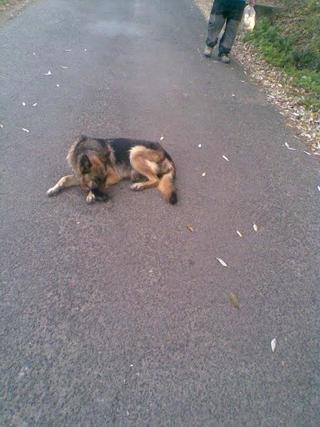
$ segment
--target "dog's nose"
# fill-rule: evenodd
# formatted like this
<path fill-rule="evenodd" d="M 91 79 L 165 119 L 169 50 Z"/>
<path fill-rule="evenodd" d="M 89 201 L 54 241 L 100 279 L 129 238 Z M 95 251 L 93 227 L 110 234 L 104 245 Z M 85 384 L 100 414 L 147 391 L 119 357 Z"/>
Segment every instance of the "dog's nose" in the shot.
<path fill-rule="evenodd" d="M 96 177 L 95 180 L 94 179 L 96 185 L 98 186 L 102 184 L 103 182 L 103 178 L 99 177 Z"/>

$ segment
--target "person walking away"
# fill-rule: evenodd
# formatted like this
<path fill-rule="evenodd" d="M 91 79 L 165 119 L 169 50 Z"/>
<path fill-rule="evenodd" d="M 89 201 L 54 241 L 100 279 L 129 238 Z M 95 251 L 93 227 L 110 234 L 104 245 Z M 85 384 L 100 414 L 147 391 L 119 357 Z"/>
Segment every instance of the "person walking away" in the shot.
<path fill-rule="evenodd" d="M 245 0 L 214 0 L 208 25 L 208 33 L 204 54 L 207 58 L 212 56 L 213 49 L 217 43 L 219 35 L 225 23 L 225 28 L 222 36 L 219 42 L 219 56 L 222 62 L 226 63 L 230 62 L 229 54 L 233 45 L 246 3 Z M 251 5 L 254 0 L 250 0 Z"/>

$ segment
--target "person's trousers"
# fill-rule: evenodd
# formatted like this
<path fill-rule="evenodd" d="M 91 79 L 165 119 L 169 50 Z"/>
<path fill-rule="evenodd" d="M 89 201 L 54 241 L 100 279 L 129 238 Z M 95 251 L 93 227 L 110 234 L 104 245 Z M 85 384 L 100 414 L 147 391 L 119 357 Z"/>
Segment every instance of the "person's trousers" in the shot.
<path fill-rule="evenodd" d="M 225 54 L 229 53 L 233 45 L 241 19 L 245 5 L 245 3 L 238 0 L 233 1 L 227 0 L 215 0 L 212 9 L 208 25 L 208 36 L 206 42 L 207 46 L 212 48 L 216 45 L 220 33 L 225 23 L 226 24 L 224 32 L 219 44 L 219 55 Z"/>

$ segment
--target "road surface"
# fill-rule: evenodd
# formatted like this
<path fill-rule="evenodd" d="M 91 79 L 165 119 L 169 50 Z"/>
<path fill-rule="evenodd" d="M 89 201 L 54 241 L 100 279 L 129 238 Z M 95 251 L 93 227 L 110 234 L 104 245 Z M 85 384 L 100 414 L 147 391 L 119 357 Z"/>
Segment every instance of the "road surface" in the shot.
<path fill-rule="evenodd" d="M 207 24 L 191 0 L 36 0 L 23 13 L 0 28 L 1 154 L 0 162 L 1 278 L 0 342 L 1 426 L 320 426 L 319 377 L 319 164 L 316 156 L 308 156 L 302 143 L 286 128 L 282 117 L 249 80 L 237 64 L 226 65 L 201 57 Z M 54 198 L 46 198 L 46 190 L 69 169 L 65 160 L 67 149 L 80 132 L 101 137 L 117 136 L 161 140 L 177 163 L 179 204 L 175 207 L 165 204 L 155 189 L 133 194 L 125 181 L 113 189 L 111 202 L 88 206 L 79 189 L 71 189 Z M 230 291 L 239 299 L 240 310 L 229 302 Z M 270 348 L 273 338 L 277 340 L 274 353 Z M 216 258 L 221 258 L 228 266 L 224 267 Z"/>

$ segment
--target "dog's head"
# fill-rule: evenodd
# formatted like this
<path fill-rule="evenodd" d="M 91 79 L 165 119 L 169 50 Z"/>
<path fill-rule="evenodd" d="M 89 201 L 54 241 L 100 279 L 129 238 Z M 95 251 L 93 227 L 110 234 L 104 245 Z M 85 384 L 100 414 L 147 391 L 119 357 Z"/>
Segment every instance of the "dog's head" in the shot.
<path fill-rule="evenodd" d="M 80 183 L 81 187 L 87 190 L 93 190 L 98 189 L 103 190 L 105 182 L 107 175 L 107 156 L 101 156 L 94 152 L 90 152 L 81 155 L 79 159 L 80 179 Z"/>

